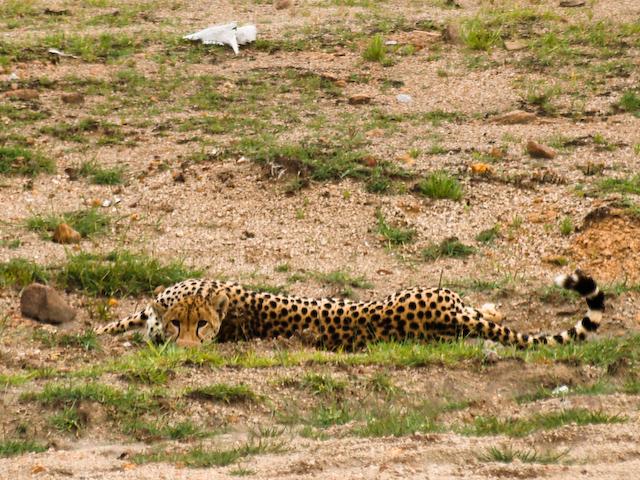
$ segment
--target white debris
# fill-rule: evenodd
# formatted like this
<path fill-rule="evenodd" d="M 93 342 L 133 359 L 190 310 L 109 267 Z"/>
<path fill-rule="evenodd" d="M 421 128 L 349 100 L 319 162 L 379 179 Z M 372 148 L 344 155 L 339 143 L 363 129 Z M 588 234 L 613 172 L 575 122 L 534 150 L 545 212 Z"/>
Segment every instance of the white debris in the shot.
<path fill-rule="evenodd" d="M 61 57 L 67 57 L 76 59 L 80 57 L 70 54 L 68 54 L 64 52 L 54 48 L 50 48 L 49 50 L 48 48 L 48 53 L 54 55 Z"/>
<path fill-rule="evenodd" d="M 19 76 L 14 72 L 13 72 L 7 77 L 7 81 L 15 81 L 19 80 Z"/>
<path fill-rule="evenodd" d="M 411 103 L 413 99 L 412 98 L 410 95 L 406 94 L 399 94 L 396 96 L 396 100 L 401 103 Z"/>
<path fill-rule="evenodd" d="M 398 45 L 398 42 L 394 40 L 388 40 L 383 43 L 387 46 L 393 46 Z"/>
<path fill-rule="evenodd" d="M 565 385 L 561 385 L 563 386 L 559 386 L 552 390 L 552 395 L 556 396 L 565 395 L 569 393 L 569 387 Z"/>
<path fill-rule="evenodd" d="M 103 201 L 101 205 L 105 208 L 110 207 L 112 205 L 112 201 L 108 199 L 107 199 Z"/>
<path fill-rule="evenodd" d="M 231 47 L 236 55 L 239 53 L 239 45 L 243 45 L 255 41 L 257 36 L 257 29 L 255 25 L 250 24 L 238 28 L 236 21 L 231 23 L 212 26 L 202 30 L 183 37 L 185 40 L 199 41 L 207 45 L 211 44 L 218 45 L 227 45 Z"/>

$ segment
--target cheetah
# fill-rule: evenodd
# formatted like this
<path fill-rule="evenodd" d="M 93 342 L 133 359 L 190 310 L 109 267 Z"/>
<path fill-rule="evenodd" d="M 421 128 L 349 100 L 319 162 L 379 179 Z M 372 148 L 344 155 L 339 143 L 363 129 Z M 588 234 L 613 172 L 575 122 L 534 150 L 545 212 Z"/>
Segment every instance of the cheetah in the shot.
<path fill-rule="evenodd" d="M 587 334 L 598 330 L 605 307 L 605 296 L 593 279 L 577 269 L 573 274 L 557 276 L 555 282 L 559 287 L 578 292 L 586 301 L 588 309 L 586 315 L 571 328 L 556 334 L 524 334 L 498 323 L 499 315 L 490 304 L 478 309 L 465 305 L 458 294 L 446 288 L 413 288 L 400 291 L 381 300 L 364 302 L 330 298 L 306 298 L 251 291 L 236 283 L 193 279 L 183 281 L 165 289 L 144 309 L 119 321 L 97 328 L 95 332 L 115 334 L 146 325 L 146 335 L 151 341 L 160 342 L 174 340 L 180 345 L 194 345 L 211 340 L 228 341 L 257 337 L 262 338 L 289 337 L 298 335 L 310 338 L 315 346 L 333 350 L 338 349 L 355 350 L 364 348 L 370 342 L 396 340 L 424 341 L 465 336 L 478 337 L 524 348 L 539 344 L 555 345 L 585 339 Z"/>

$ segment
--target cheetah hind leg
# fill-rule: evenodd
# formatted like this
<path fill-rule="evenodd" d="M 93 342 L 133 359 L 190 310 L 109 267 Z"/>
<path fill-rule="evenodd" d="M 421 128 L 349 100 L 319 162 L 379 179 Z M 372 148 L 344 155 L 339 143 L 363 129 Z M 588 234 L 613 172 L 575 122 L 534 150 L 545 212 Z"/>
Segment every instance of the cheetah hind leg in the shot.
<path fill-rule="evenodd" d="M 496 305 L 492 303 L 484 303 L 478 310 L 483 316 L 486 320 L 491 321 L 495 323 L 501 323 L 504 318 L 503 314 L 497 310 Z"/>

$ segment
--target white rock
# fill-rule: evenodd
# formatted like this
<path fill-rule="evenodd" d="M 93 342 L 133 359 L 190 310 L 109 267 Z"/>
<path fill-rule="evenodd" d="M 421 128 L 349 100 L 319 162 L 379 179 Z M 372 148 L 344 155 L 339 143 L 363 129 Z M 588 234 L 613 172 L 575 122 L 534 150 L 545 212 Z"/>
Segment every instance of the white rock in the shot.
<path fill-rule="evenodd" d="M 187 40 L 200 41 L 204 44 L 227 45 L 231 47 L 236 55 L 239 53 L 239 45 L 243 45 L 252 42 L 256 40 L 257 33 L 257 29 L 255 25 L 246 25 L 238 28 L 236 22 L 229 22 L 231 23 L 212 26 L 194 33 L 182 37 Z"/>
<path fill-rule="evenodd" d="M 569 393 L 569 387 L 565 385 L 561 385 L 563 386 L 559 386 L 552 390 L 552 395 L 557 396 L 561 395 L 565 395 Z"/>
<path fill-rule="evenodd" d="M 411 103 L 413 100 L 411 96 L 407 94 L 398 94 L 396 97 L 397 101 L 401 103 Z"/>

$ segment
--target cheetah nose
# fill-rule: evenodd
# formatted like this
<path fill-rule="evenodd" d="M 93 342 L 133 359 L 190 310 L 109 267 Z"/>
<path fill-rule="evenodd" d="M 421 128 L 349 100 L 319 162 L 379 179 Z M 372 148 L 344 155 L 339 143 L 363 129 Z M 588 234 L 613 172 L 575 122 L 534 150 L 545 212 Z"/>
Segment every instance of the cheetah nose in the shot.
<path fill-rule="evenodd" d="M 200 342 L 189 339 L 185 339 L 179 338 L 176 340 L 176 344 L 180 347 L 188 348 L 191 347 L 195 347 L 200 345 Z"/>

